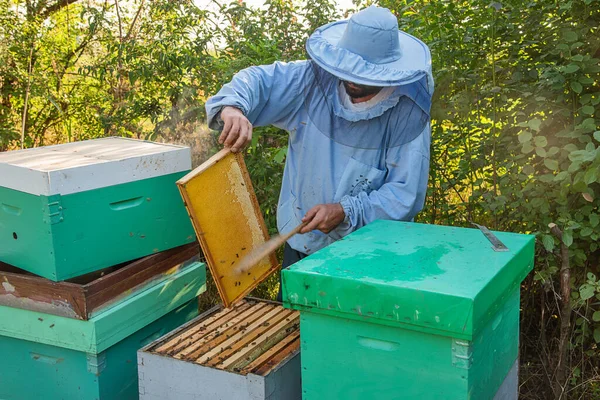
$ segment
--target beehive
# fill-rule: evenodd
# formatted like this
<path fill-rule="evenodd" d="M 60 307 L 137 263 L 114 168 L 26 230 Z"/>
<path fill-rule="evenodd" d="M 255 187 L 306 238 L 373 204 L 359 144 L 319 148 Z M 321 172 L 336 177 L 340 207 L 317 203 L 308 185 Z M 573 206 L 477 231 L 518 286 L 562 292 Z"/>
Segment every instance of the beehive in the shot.
<path fill-rule="evenodd" d="M 246 299 L 229 308 L 218 307 L 207 312 L 184 326 L 144 348 L 139 354 L 140 384 L 140 398 L 148 400 L 155 399 L 195 399 L 199 400 L 234 399 L 298 399 L 300 395 L 300 361 L 298 355 L 300 346 L 299 331 L 299 316 L 297 312 L 283 309 L 279 304 L 253 299 Z"/>
<path fill-rule="evenodd" d="M 210 399 L 292 400 L 301 398 L 300 376 L 298 314 L 285 309 L 279 304 L 242 298 L 279 268 L 274 256 L 268 257 L 243 273 L 236 273 L 236 266 L 245 254 L 269 238 L 242 156 L 223 150 L 178 182 L 181 191 L 208 264 L 226 309 L 219 308 L 211 310 L 181 329 L 154 343 L 138 353 L 140 392 L 141 399 Z"/>
<path fill-rule="evenodd" d="M 42 312 L 65 317 L 87 320 L 107 307 L 161 281 L 199 259 L 197 244 L 189 244 L 126 263 L 97 271 L 68 281 L 55 282 L 34 275 L 4 263 L 0 262 L 0 305 Z"/>
<path fill-rule="evenodd" d="M 190 148 L 122 138 L 104 138 L 73 143 L 0 153 L 0 261 L 54 281 L 61 281 L 161 251 L 194 242 L 193 230 L 174 182 L 191 170 Z"/>
<path fill-rule="evenodd" d="M 303 399 L 457 399 L 489 400 L 494 398 L 513 399 L 516 392 L 515 366 L 518 354 L 519 322 L 519 286 L 533 265 L 534 240 L 532 236 L 497 232 L 498 237 L 510 250 L 506 252 L 495 252 L 480 230 L 388 221 L 377 221 L 282 271 L 284 306 L 301 311 Z"/>
<path fill-rule="evenodd" d="M 140 348 L 198 315 L 197 296 L 205 290 L 205 265 L 198 262 L 193 262 L 157 282 L 113 303 L 88 319 L 84 320 L 0 305 L 0 353 L 4 356 L 0 368 L 0 398 L 6 400 L 70 399 L 87 400 L 130 400 L 138 397 L 136 352 Z"/>

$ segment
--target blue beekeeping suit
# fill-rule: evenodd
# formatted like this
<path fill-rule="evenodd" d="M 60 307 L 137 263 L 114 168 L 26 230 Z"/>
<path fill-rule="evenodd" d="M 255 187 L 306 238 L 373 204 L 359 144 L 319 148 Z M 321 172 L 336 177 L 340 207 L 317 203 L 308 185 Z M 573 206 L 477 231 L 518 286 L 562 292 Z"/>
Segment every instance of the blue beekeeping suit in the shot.
<path fill-rule="evenodd" d="M 397 23 L 394 16 L 393 36 L 400 50 L 399 59 L 392 54 L 387 62 L 374 63 L 365 52 L 372 49 L 353 48 L 357 41 L 346 38 L 349 49 L 340 47 L 352 26 L 352 20 L 336 22 L 318 29 L 306 43 L 311 60 L 252 67 L 242 70 L 206 104 L 209 126 L 215 130 L 223 127 L 218 114 L 224 106 L 239 108 L 254 126 L 273 125 L 289 132 L 289 143 L 277 215 L 279 233 L 286 233 L 296 227 L 309 209 L 319 204 L 341 203 L 346 219 L 335 229 L 327 234 L 317 231 L 292 237 L 287 244 L 301 253 L 310 254 L 376 219 L 411 220 L 424 206 L 429 166 L 430 128 L 429 114 L 433 87 L 429 51 L 425 45 L 413 37 L 397 30 Z M 371 104 L 355 107 L 344 98 L 342 80 L 386 87 L 385 95 Z M 369 24 L 382 25 L 381 8 L 371 7 L 352 17 L 359 17 L 369 10 L 376 12 L 357 18 L 355 31 Z M 354 32 L 355 37 L 364 37 L 366 32 Z M 388 46 L 389 32 L 382 42 Z M 361 50 L 362 56 L 355 55 Z"/>

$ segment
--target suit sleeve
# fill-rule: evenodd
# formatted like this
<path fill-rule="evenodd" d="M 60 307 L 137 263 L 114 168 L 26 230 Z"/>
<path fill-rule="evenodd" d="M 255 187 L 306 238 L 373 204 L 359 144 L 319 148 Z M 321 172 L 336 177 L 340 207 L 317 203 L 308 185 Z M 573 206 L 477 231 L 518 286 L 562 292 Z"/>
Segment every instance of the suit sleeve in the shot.
<path fill-rule="evenodd" d="M 254 126 L 274 125 L 285 129 L 290 118 L 302 105 L 302 86 L 305 82 L 308 64 L 305 60 L 291 63 L 276 62 L 270 65 L 246 68 L 235 75 L 231 82 L 223 86 L 221 90 L 207 101 L 206 106 L 209 128 L 218 130 L 222 129 L 223 124 L 220 118 L 220 110 L 227 105 L 239 108 Z"/>

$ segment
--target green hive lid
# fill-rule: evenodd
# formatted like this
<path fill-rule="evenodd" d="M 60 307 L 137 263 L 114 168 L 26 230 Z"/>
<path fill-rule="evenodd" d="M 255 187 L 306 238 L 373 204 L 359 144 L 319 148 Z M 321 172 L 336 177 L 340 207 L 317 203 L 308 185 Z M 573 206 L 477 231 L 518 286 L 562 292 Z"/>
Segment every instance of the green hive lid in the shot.
<path fill-rule="evenodd" d="M 387 221 L 377 221 L 293 265 L 283 272 L 283 300 L 286 307 L 302 310 L 310 310 L 336 316 L 365 320 L 395 326 L 399 325 L 432 333 L 472 340 L 532 269 L 534 254 L 534 236 L 500 232 L 493 233 L 509 248 L 509 252 L 495 252 L 487 238 L 477 229 Z"/>

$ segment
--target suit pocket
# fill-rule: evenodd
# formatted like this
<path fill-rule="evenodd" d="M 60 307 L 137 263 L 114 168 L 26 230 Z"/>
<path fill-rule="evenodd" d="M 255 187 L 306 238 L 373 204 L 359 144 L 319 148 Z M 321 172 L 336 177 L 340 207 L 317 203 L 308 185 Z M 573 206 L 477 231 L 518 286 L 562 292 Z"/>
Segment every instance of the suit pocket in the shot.
<path fill-rule="evenodd" d="M 335 201 L 340 201 L 342 197 L 346 195 L 355 196 L 362 192 L 370 193 L 373 190 L 379 189 L 385 181 L 386 171 L 363 163 L 351 157 L 344 171 L 341 179 L 336 190 Z"/>

